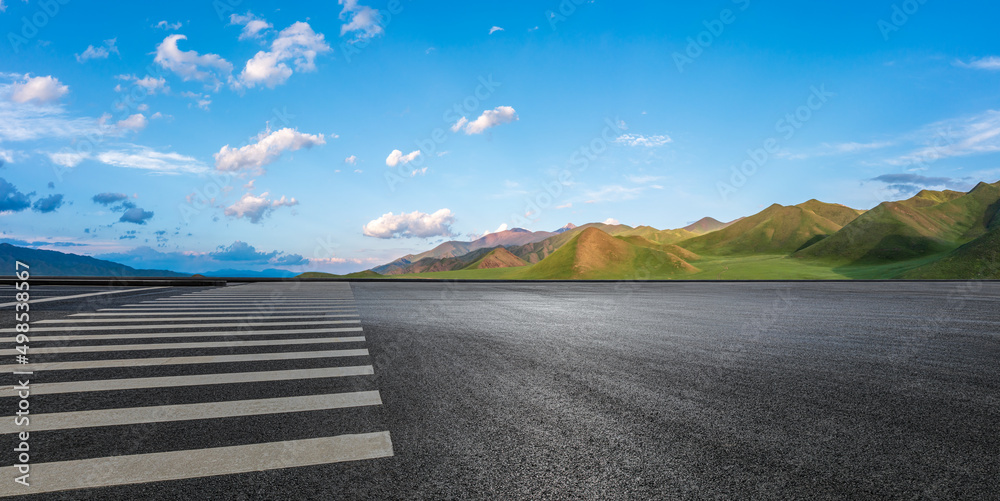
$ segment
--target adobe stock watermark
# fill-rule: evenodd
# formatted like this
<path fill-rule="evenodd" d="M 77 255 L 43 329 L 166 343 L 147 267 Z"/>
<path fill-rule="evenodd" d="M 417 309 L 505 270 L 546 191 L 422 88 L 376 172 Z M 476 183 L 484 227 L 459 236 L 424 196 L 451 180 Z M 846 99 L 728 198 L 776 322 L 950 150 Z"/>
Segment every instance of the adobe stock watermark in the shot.
<path fill-rule="evenodd" d="M 683 73 L 687 65 L 691 64 L 703 55 L 706 50 L 711 47 L 716 40 L 723 35 L 727 27 L 737 21 L 736 12 L 732 9 L 726 8 L 721 10 L 717 18 L 703 21 L 705 29 L 694 36 L 686 39 L 687 43 L 684 52 L 674 52 L 672 58 L 679 73 Z M 750 0 L 732 0 L 741 13 L 750 7 Z"/>
<path fill-rule="evenodd" d="M 732 166 L 729 182 L 719 181 L 716 187 L 723 200 L 728 202 L 728 197 L 736 192 L 741 188 L 775 155 L 779 152 L 781 142 L 790 140 L 813 118 L 815 113 L 824 107 L 829 100 L 837 95 L 826 90 L 824 85 L 810 87 L 811 93 L 804 104 L 777 121 L 774 128 L 779 135 L 766 138 L 760 147 L 747 150 L 745 160 L 738 166 Z"/>
<path fill-rule="evenodd" d="M 558 4 L 554 10 L 549 10 L 545 12 L 546 19 L 553 31 L 557 30 L 558 24 L 565 22 L 577 12 L 580 6 L 587 4 L 592 4 L 595 0 L 560 0 Z"/>
<path fill-rule="evenodd" d="M 628 130 L 627 125 L 619 118 L 612 119 L 606 118 L 601 132 L 586 144 L 579 147 L 568 158 L 567 165 L 558 171 L 552 178 L 542 181 L 535 193 L 525 198 L 525 207 L 523 213 L 514 214 L 510 216 L 510 227 L 525 227 L 530 223 L 537 222 L 540 218 L 542 213 L 560 201 L 567 188 L 573 184 L 575 176 L 584 173 L 590 168 L 591 164 L 606 153 L 614 142 Z"/>
<path fill-rule="evenodd" d="M 62 7 L 70 3 L 70 0 L 38 0 L 38 9 L 30 16 L 21 16 L 21 28 L 19 33 L 12 31 L 8 32 L 7 37 L 15 54 L 18 54 L 23 46 L 29 44 L 31 40 L 35 39 L 43 28 L 47 26 L 51 20 L 57 16 L 61 11 Z"/>
<path fill-rule="evenodd" d="M 218 197 L 226 195 L 236 187 L 234 183 L 239 178 L 239 173 L 230 171 L 221 171 L 213 168 L 209 173 L 202 176 L 208 178 L 201 188 L 195 188 L 193 193 L 189 194 L 183 203 L 177 204 L 178 212 L 186 224 L 207 209 L 214 207 L 217 201 Z M 234 149 L 240 149 L 258 141 L 261 134 L 265 133 L 273 124 L 278 124 L 282 128 L 288 127 L 296 116 L 288 112 L 287 107 L 281 109 L 273 108 L 271 118 L 267 123 L 267 128 L 256 135 L 248 138 Z"/>
<path fill-rule="evenodd" d="M 920 9 L 929 0 L 906 0 L 899 4 L 892 4 L 892 12 L 888 19 L 879 19 L 877 26 L 885 41 L 889 41 L 891 34 L 899 31 L 903 26 L 909 22 L 912 16 L 918 13 Z"/>
<path fill-rule="evenodd" d="M 481 109 L 484 102 L 491 98 L 504 83 L 495 80 L 493 74 L 486 76 L 479 76 L 477 85 L 473 92 L 444 111 L 442 115 L 443 127 L 437 127 L 424 139 L 415 141 L 416 149 L 421 153 L 410 162 L 399 162 L 390 170 L 385 171 L 384 177 L 390 191 L 394 193 L 398 185 L 413 177 L 414 173 L 420 170 L 428 157 L 438 155 L 442 146 L 447 143 L 452 134 L 458 134 L 458 130 L 453 126 L 463 118 L 478 113 Z"/>

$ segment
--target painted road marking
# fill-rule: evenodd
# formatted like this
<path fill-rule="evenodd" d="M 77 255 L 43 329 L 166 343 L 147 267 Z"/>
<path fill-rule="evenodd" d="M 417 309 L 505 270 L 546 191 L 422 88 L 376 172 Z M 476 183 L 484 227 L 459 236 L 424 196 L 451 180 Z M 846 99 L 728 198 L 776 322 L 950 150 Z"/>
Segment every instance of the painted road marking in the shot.
<path fill-rule="evenodd" d="M 0 496 L 7 496 L 174 480 L 260 471 L 388 457 L 394 455 L 389 432 L 371 433 L 269 443 L 100 458 L 37 464 L 31 464 L 31 487 L 26 487 L 10 480 L 18 475 L 15 466 L 0 468 L 0 477 L 9 480 L 0 483 Z"/>
<path fill-rule="evenodd" d="M 236 384 L 273 381 L 282 381 L 344 377 L 374 375 L 373 366 L 358 366 L 332 367 L 327 368 L 233 373 L 118 379 L 106 379 L 91 381 L 77 381 L 53 383 L 37 383 L 31 385 L 31 393 L 37 395 L 144 389 L 227 384 Z M 12 397 L 16 395 L 13 384 L 0 387 L 0 397 Z"/>

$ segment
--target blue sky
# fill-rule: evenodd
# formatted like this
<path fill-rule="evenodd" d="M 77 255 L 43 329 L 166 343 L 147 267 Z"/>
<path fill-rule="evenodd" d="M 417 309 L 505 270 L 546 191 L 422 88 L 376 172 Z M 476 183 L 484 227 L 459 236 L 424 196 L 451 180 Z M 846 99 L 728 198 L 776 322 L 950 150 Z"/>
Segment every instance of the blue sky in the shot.
<path fill-rule="evenodd" d="M 813 198 L 863 209 L 928 188 L 970 189 L 976 182 L 1000 180 L 1000 43 L 994 25 L 1000 6 L 911 0 L 811 4 L 749 0 L 698 2 L 524 1 L 442 2 L 381 1 L 273 2 L 228 0 L 108 5 L 80 0 L 2 1 L 0 6 L 0 207 L 0 239 L 15 244 L 109 258 L 137 267 L 192 271 L 277 268 L 346 272 L 365 269 L 453 238 L 466 240 L 506 226 L 550 231 L 566 224 L 609 221 L 674 229 L 707 215 L 726 221 L 757 212 L 772 203 L 793 204 Z"/>

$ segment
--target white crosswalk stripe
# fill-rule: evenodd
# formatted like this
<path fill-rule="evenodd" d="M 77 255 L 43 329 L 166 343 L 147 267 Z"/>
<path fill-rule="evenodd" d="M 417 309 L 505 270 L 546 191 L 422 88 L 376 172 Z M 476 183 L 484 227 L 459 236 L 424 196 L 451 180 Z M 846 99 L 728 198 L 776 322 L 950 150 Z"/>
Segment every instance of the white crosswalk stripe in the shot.
<path fill-rule="evenodd" d="M 374 370 L 365 357 L 370 356 L 349 283 L 301 284 L 291 282 L 250 284 L 217 288 L 34 322 L 31 329 L 30 364 L 0 365 L 0 372 L 31 372 L 31 398 L 83 393 L 86 397 L 64 412 L 32 403 L 31 436 L 78 430 L 116 430 L 137 427 L 138 433 L 148 433 L 165 426 L 220 427 L 234 419 L 261 419 L 271 416 L 288 424 L 305 415 L 324 416 L 379 408 L 383 402 L 373 380 Z M 219 433 L 219 443 L 206 444 L 203 448 L 176 450 L 168 443 L 141 443 L 139 453 L 72 459 L 72 443 L 66 460 L 31 464 L 30 488 L 8 480 L 18 475 L 14 465 L 0 468 L 7 481 L 0 483 L 0 497 L 157 482 L 383 458 L 394 454 L 389 431 L 365 429 L 367 420 L 337 425 L 340 432 L 325 431 L 326 436 L 316 438 L 316 430 L 301 429 L 300 439 L 268 440 L 266 431 L 251 435 L 258 443 L 225 443 L 226 433 Z M 15 355 L 13 329 L 3 329 L 1 356 L 9 360 Z M 25 431 L 11 420 L 0 421 L 0 436 Z M 0 398 L 17 396 L 17 386 L 0 384 Z M 328 382 L 342 381 L 338 392 Z M 275 384 L 286 384 L 290 394 Z"/>

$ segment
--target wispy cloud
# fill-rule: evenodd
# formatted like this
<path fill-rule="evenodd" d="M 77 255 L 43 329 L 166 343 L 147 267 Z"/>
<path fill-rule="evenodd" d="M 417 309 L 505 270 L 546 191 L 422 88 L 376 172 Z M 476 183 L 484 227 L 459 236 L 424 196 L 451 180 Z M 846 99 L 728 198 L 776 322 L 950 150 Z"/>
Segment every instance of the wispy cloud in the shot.
<path fill-rule="evenodd" d="M 990 57 L 974 58 L 967 62 L 958 60 L 954 63 L 958 66 L 973 69 L 996 71 L 1000 71 L 1000 57 L 994 56 L 988 56 Z"/>
<path fill-rule="evenodd" d="M 659 147 L 673 142 L 672 138 L 666 135 L 654 135 L 646 136 L 638 134 L 624 134 L 615 139 L 614 143 L 634 147 Z"/>
<path fill-rule="evenodd" d="M 937 122 L 924 127 L 910 136 L 920 146 L 902 155 L 887 159 L 883 162 L 895 166 L 917 166 L 952 157 L 960 157 L 1000 152 L 1000 111 L 990 110 L 976 115 Z"/>
<path fill-rule="evenodd" d="M 207 171 L 206 166 L 194 158 L 176 153 L 170 152 L 161 152 L 148 147 L 132 144 L 123 149 L 112 150 L 103 152 L 96 155 L 97 160 L 108 165 L 119 167 L 146 170 L 156 174 L 202 173 Z"/>

